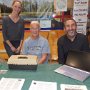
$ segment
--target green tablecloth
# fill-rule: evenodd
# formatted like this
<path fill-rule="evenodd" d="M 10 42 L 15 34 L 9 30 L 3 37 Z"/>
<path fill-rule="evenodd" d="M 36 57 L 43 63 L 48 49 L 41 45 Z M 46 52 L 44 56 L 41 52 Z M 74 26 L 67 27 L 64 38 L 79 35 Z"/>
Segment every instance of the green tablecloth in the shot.
<path fill-rule="evenodd" d="M 26 70 L 28 71 L 24 70 L 9 70 L 7 64 L 1 64 L 0 67 L 0 69 L 6 69 L 9 71 L 5 74 L 0 74 L 0 78 L 4 77 L 7 78 L 25 78 L 25 80 L 22 90 L 28 90 L 32 80 L 44 81 L 57 82 L 57 86 L 58 86 L 57 90 L 60 90 L 60 84 L 71 84 L 82 85 L 86 85 L 88 89 L 89 90 L 90 90 L 90 77 L 86 80 L 83 82 L 79 82 L 81 81 L 75 80 L 73 79 L 60 74 L 54 72 L 54 70 L 60 66 L 59 64 L 48 64 L 38 65 L 37 70 L 38 71 L 30 71 Z"/>

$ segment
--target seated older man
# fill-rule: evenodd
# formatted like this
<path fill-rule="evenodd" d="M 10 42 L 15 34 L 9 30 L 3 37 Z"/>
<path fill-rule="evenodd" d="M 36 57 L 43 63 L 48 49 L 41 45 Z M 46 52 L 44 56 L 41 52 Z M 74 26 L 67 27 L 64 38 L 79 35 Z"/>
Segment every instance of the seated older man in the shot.
<path fill-rule="evenodd" d="M 38 57 L 38 64 L 39 64 L 47 63 L 48 62 L 48 58 L 50 53 L 50 49 L 49 45 L 48 40 L 43 37 L 39 35 L 40 27 L 40 25 L 38 21 L 32 21 L 30 25 L 31 29 L 31 32 L 30 37 L 27 38 L 24 43 L 22 51 L 22 55 L 23 54 L 29 55 L 27 54 L 33 55 L 37 55 Z"/>

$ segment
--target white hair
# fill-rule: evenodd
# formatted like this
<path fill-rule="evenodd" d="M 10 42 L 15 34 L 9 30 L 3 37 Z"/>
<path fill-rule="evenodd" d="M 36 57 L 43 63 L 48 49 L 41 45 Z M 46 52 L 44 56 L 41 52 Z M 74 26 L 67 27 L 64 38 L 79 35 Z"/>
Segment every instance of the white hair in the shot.
<path fill-rule="evenodd" d="M 36 24 L 40 25 L 38 21 L 31 21 L 31 24 Z"/>

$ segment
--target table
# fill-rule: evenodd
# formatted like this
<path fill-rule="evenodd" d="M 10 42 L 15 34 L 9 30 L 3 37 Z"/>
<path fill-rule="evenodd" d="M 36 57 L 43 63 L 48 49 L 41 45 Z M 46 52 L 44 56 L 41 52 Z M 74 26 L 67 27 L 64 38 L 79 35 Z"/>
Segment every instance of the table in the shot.
<path fill-rule="evenodd" d="M 78 81 L 73 79 L 57 73 L 53 71 L 61 65 L 59 64 L 46 64 L 38 65 L 37 70 L 38 71 L 34 71 L 22 70 L 10 70 L 8 69 L 8 65 L 6 64 L 0 64 L 0 69 L 5 69 L 9 71 L 5 74 L 0 74 L 0 78 L 4 77 L 7 78 L 25 78 L 25 80 L 24 84 L 22 88 L 22 90 L 28 90 L 30 85 L 32 81 L 33 80 L 44 81 L 57 82 L 57 88 L 58 86 L 57 90 L 60 90 L 60 84 L 71 84 L 82 85 L 86 85 L 88 89 L 89 90 L 90 90 L 90 77 L 86 80 L 83 82 Z"/>

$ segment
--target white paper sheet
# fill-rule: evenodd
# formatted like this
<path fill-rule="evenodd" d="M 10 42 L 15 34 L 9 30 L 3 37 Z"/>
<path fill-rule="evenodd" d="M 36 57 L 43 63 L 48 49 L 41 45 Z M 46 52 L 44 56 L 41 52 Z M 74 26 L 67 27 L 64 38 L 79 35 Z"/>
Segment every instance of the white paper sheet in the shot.
<path fill-rule="evenodd" d="M 30 86 L 29 90 L 57 90 L 57 83 L 55 82 L 50 82 L 38 81 L 33 80 Z"/>
<path fill-rule="evenodd" d="M 51 20 L 40 20 L 40 27 L 43 28 L 51 28 Z"/>
<path fill-rule="evenodd" d="M 13 78 L 2 78 L 0 81 L 0 90 L 21 90 L 22 87 L 24 83 L 25 79 Z"/>
<path fill-rule="evenodd" d="M 59 90 L 87 90 L 87 87 L 84 85 L 73 85 L 65 84 L 61 84 L 60 87 L 61 89 Z"/>

